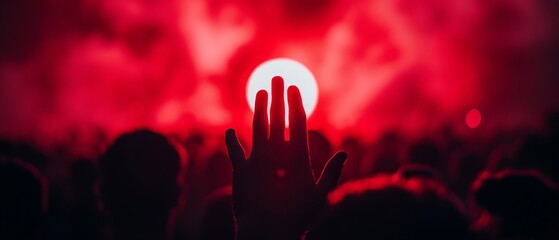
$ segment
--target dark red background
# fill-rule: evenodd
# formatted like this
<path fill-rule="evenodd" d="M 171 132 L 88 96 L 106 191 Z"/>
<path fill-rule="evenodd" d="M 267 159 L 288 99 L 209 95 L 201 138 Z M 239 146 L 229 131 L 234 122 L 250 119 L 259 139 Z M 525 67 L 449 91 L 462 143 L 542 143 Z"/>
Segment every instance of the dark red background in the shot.
<path fill-rule="evenodd" d="M 48 151 L 69 145 L 73 155 L 97 155 L 96 142 L 112 139 L 120 133 L 139 127 L 146 127 L 177 136 L 198 132 L 217 137 L 228 127 L 235 127 L 245 139 L 250 132 L 251 113 L 245 99 L 245 86 L 249 73 L 261 62 L 274 57 L 289 57 L 304 63 L 317 77 L 320 96 L 315 114 L 309 119 L 310 128 L 323 131 L 335 142 L 348 135 L 355 135 L 366 141 L 373 141 L 384 131 L 395 128 L 411 136 L 421 135 L 446 126 L 463 132 L 474 131 L 486 133 L 521 127 L 538 128 L 545 113 L 559 107 L 559 2 L 548 0 L 485 0 L 463 1 L 431 0 L 349 0 L 307 1 L 285 0 L 260 1 L 254 0 L 165 1 L 22 0 L 1 2 L 0 65 L 0 137 L 35 144 Z M 480 109 L 482 120 L 478 128 L 469 130 L 464 117 L 473 108 Z M 213 145 L 222 145 L 220 136 Z"/>

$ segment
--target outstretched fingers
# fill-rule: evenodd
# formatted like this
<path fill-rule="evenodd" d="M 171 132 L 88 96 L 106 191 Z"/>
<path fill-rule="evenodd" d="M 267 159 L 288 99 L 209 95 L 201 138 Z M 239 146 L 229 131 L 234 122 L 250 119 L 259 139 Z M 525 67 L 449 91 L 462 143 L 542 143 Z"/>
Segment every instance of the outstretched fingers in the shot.
<path fill-rule="evenodd" d="M 319 180 L 318 179 L 317 186 L 321 193 L 326 194 L 330 191 L 334 189 L 337 185 L 342 173 L 342 169 L 348 157 L 347 153 L 342 151 L 336 153 L 327 163 L 324 168 Z"/>
<path fill-rule="evenodd" d="M 284 141 L 285 121 L 284 91 L 284 82 L 282 78 L 277 76 L 272 79 L 272 87 L 271 85 L 272 93 L 272 97 L 270 115 L 270 142 L 280 142 Z"/>
<path fill-rule="evenodd" d="M 228 154 L 232 163 L 234 169 L 236 169 L 239 165 L 243 164 L 246 158 L 245 159 L 245 154 L 243 149 L 238 140 L 235 131 L 232 129 L 227 129 L 225 138 Z"/>

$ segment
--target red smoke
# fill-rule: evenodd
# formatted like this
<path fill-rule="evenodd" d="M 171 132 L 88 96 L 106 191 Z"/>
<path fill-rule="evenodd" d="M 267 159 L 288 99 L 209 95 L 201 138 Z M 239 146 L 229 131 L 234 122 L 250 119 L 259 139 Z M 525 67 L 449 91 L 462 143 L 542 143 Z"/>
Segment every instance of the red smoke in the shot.
<path fill-rule="evenodd" d="M 245 101 L 244 91 L 248 75 L 260 63 L 273 57 L 289 57 L 304 63 L 316 75 L 320 93 L 319 105 L 309 123 L 311 128 L 323 130 L 334 139 L 341 137 L 340 133 L 371 137 L 386 129 L 399 128 L 411 134 L 429 131 L 447 123 L 464 125 L 463 118 L 468 110 L 475 107 L 484 113 L 484 127 L 508 127 L 532 123 L 543 113 L 559 106 L 558 66 L 559 8 L 555 1 L 535 0 L 448 1 L 444 0 L 353 0 L 306 1 L 284 0 L 263 1 L 247 0 L 195 0 L 157 1 L 24 0 L 2 2 L 0 82 L 0 137 L 33 141 L 46 147 L 66 143 L 87 145 L 101 138 L 110 138 L 129 129 L 146 126 L 164 132 L 183 135 L 192 131 L 220 134 L 227 127 L 249 130 L 251 113 Z"/>

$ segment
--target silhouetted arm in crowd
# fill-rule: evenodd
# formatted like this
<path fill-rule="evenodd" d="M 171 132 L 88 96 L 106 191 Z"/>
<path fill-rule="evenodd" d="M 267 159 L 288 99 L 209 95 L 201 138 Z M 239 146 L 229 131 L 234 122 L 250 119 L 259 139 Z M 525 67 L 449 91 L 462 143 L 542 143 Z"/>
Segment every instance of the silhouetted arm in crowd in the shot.
<path fill-rule="evenodd" d="M 243 149 L 239 143 L 234 130 L 230 129 L 226 131 L 226 143 L 233 166 L 233 202 L 234 212 L 237 222 L 237 239 L 298 239 L 306 230 L 318 211 L 325 205 L 325 195 L 336 186 L 340 177 L 342 168 L 347 158 L 347 154 L 343 152 L 336 153 L 325 166 L 319 179 L 316 182 L 311 169 L 307 138 L 306 117 L 299 91 L 294 85 L 288 88 L 289 122 L 289 142 L 284 139 L 285 124 L 284 87 L 283 78 L 275 77 L 272 81 L 272 98 L 270 124 L 268 124 L 267 103 L 268 99 L 267 92 L 262 90 L 257 93 L 253 123 L 253 149 L 247 160 Z"/>

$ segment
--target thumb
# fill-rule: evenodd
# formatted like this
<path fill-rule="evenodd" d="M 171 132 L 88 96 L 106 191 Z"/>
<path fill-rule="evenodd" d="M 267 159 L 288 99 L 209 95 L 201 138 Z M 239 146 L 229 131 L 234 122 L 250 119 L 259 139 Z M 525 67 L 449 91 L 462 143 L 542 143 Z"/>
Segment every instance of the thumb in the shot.
<path fill-rule="evenodd" d="M 322 173 L 317 183 L 317 187 L 321 193 L 326 194 L 330 191 L 334 189 L 337 185 L 342 173 L 342 169 L 348 157 L 347 153 L 340 151 L 335 154 L 327 163 L 324 168 Z"/>
<path fill-rule="evenodd" d="M 225 140 L 229 157 L 232 163 L 233 167 L 234 168 L 235 168 L 244 161 L 245 161 L 245 155 L 244 151 L 237 138 L 235 131 L 232 129 L 228 129 L 226 132 L 225 136 Z"/>

